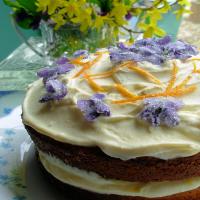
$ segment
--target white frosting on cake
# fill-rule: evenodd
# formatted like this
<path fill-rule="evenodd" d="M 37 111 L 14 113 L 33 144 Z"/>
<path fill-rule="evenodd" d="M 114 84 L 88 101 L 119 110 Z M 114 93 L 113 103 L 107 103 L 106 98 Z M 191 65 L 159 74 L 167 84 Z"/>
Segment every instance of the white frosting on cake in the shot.
<path fill-rule="evenodd" d="M 146 183 L 136 182 L 132 182 L 110 179 L 106 179 L 97 174 L 93 172 L 89 172 L 67 165 L 62 161 L 58 159 L 40 151 L 39 154 L 40 159 L 45 169 L 52 175 L 57 179 L 64 183 L 65 183 L 87 190 L 98 193 L 107 194 L 113 194 L 125 196 L 136 196 L 152 198 L 159 197 L 169 196 L 175 194 L 188 191 L 193 190 L 200 187 L 200 177 L 192 178 L 184 180 L 178 181 L 151 182 Z"/>
<path fill-rule="evenodd" d="M 159 79 L 164 84 L 160 85 L 148 80 L 127 68 L 123 68 L 116 73 L 110 78 L 94 79 L 95 82 L 106 89 L 106 93 L 105 103 L 110 106 L 111 112 L 111 117 L 99 117 L 95 122 L 88 122 L 84 119 L 83 115 L 76 105 L 78 99 L 89 99 L 92 95 L 96 93 L 82 76 L 75 78 L 71 78 L 81 69 L 81 65 L 77 67 L 67 75 L 62 75 L 60 78 L 67 84 L 68 94 L 63 100 L 59 102 L 39 103 L 39 99 L 46 92 L 41 79 L 33 83 L 29 88 L 26 95 L 23 106 L 23 122 L 37 131 L 58 141 L 83 146 L 97 146 L 108 155 L 114 157 L 124 160 L 144 156 L 151 156 L 164 159 L 169 159 L 190 156 L 200 152 L 200 73 L 192 74 L 192 78 L 186 86 L 194 84 L 198 87 L 194 92 L 179 97 L 185 104 L 178 113 L 181 121 L 179 126 L 171 128 L 163 126 L 153 127 L 148 123 L 138 120 L 138 114 L 143 107 L 143 101 L 138 101 L 127 104 L 113 104 L 111 100 L 116 100 L 125 99 L 114 87 L 115 82 L 120 83 L 135 94 L 146 94 L 164 91 L 171 77 L 173 65 L 171 61 L 162 66 L 158 66 L 145 62 L 138 64 L 141 68 L 146 70 Z M 104 53 L 100 61 L 86 71 L 88 74 L 92 74 L 104 72 L 110 70 L 115 66 L 110 61 L 108 53 Z M 183 62 L 176 60 L 177 65 L 179 68 L 176 84 L 184 80 L 193 70 L 193 62 Z"/>

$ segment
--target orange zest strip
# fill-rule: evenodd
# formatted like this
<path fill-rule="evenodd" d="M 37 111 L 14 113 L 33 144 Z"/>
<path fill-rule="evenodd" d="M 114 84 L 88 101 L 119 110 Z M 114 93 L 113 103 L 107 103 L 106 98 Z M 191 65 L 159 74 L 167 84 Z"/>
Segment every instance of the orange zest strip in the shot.
<path fill-rule="evenodd" d="M 193 68 L 193 73 L 200 73 L 200 69 L 197 69 L 197 67 L 196 63 L 193 63 L 194 69 Z"/>
<path fill-rule="evenodd" d="M 76 58 L 71 60 L 70 63 L 73 64 L 79 65 L 83 65 L 86 63 L 82 62 L 82 59 L 85 57 L 82 55 Z M 95 55 L 101 55 L 105 53 L 108 53 L 108 51 L 102 51 L 100 52 L 96 52 Z"/>
<path fill-rule="evenodd" d="M 122 85 L 120 84 L 115 84 L 115 87 L 122 96 L 130 98 L 135 98 L 136 96 L 136 95 L 132 93 Z"/>
<path fill-rule="evenodd" d="M 83 73 L 83 76 L 87 81 L 92 89 L 97 92 L 103 92 L 106 90 L 103 88 L 93 81 L 93 80 L 89 75 L 85 73 L 84 75 Z"/>
<path fill-rule="evenodd" d="M 112 76 L 112 75 L 118 71 L 123 67 L 127 67 L 127 64 L 129 63 L 125 63 L 121 64 L 115 67 L 111 70 L 104 72 L 105 73 L 91 74 L 90 76 L 96 79 L 100 78 L 104 78 Z"/>
<path fill-rule="evenodd" d="M 140 75 L 141 75 L 146 78 L 150 80 L 154 83 L 161 85 L 162 84 L 161 81 L 154 76 L 152 74 L 145 70 L 139 67 L 130 65 L 129 64 L 128 68 L 137 73 Z"/>
<path fill-rule="evenodd" d="M 103 54 L 98 54 L 96 58 L 93 60 L 86 63 L 82 64 L 83 66 L 81 70 L 73 76 L 73 78 L 77 78 L 79 76 L 83 73 L 84 73 L 84 71 L 88 70 L 90 68 L 101 59 L 102 55 Z"/>
<path fill-rule="evenodd" d="M 176 63 L 173 63 L 173 65 L 172 76 L 166 89 L 166 92 L 170 91 L 173 87 L 176 81 L 176 77 L 178 72 L 178 66 L 177 68 Z"/>
<path fill-rule="evenodd" d="M 193 86 L 189 86 L 189 87 L 176 90 L 172 91 L 170 96 L 177 97 L 181 96 L 194 92 L 197 88 L 197 86 L 195 85 L 191 85 Z"/>
<path fill-rule="evenodd" d="M 135 98 L 131 98 L 122 100 L 117 100 L 111 102 L 114 104 L 123 104 L 137 102 L 135 101 L 142 100 L 148 98 L 161 97 L 165 97 L 169 96 L 176 97 L 180 96 L 193 92 L 195 89 L 196 91 L 196 86 L 190 86 L 190 87 L 182 89 L 175 90 L 175 89 L 169 92 L 166 92 L 166 91 L 162 93 L 149 94 L 145 95 L 137 96 Z"/>
<path fill-rule="evenodd" d="M 73 76 L 72 78 L 77 78 L 78 77 L 85 71 L 91 67 L 91 65 L 90 65 L 86 63 L 85 63 L 80 71 Z"/>
<path fill-rule="evenodd" d="M 181 83 L 174 88 L 176 90 L 177 89 L 181 89 L 185 86 L 186 86 L 189 81 L 191 80 L 192 76 L 190 75 L 188 75 Z"/>
<path fill-rule="evenodd" d="M 109 71 L 107 71 L 103 73 L 94 74 L 90 74 L 89 76 L 95 78 L 96 79 L 100 78 L 104 78 L 112 76 L 114 72 L 111 70 Z"/>
<path fill-rule="evenodd" d="M 82 61 L 82 59 L 85 57 L 81 55 L 82 56 L 78 56 L 80 57 L 74 59 L 69 62 L 72 64 L 80 65 L 84 64 Z"/>

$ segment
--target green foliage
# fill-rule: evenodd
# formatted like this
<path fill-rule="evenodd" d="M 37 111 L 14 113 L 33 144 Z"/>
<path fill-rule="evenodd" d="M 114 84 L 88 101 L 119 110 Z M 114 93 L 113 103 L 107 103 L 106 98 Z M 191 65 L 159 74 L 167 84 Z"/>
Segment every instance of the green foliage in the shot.
<path fill-rule="evenodd" d="M 37 11 L 36 0 L 17 0 L 18 3 L 29 13 L 35 13 Z"/>
<path fill-rule="evenodd" d="M 17 1 L 5 0 L 3 0 L 4 3 L 8 6 L 13 8 L 20 9 L 22 8 L 22 4 L 21 6 Z"/>
<path fill-rule="evenodd" d="M 110 0 L 88 0 L 89 3 L 92 3 L 98 5 L 101 9 L 101 11 L 105 12 L 109 12 L 112 8 L 112 2 L 114 1 Z"/>
<path fill-rule="evenodd" d="M 32 22 L 33 24 L 34 18 L 34 17 L 30 15 L 27 15 L 26 17 L 22 19 L 17 21 L 19 26 L 24 29 L 30 29 L 31 27 Z M 19 10 L 13 14 L 13 16 L 16 20 L 18 18 L 17 15 L 19 15 L 20 12 L 23 12 L 23 10 Z"/>
<path fill-rule="evenodd" d="M 36 4 L 36 0 L 14 0 L 16 1 L 8 0 L 3 0 L 5 4 L 9 6 L 10 7 L 17 9 L 22 9 L 26 10 L 27 13 L 32 14 L 36 13 L 37 8 Z"/>

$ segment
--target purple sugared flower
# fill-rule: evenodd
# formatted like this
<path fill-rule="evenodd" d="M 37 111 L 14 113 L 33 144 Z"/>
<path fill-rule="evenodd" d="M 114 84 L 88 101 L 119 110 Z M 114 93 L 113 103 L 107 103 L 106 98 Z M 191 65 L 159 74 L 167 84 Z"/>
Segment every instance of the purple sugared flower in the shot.
<path fill-rule="evenodd" d="M 65 74 L 71 71 L 74 67 L 65 56 L 64 56 L 55 61 L 54 63 L 54 67 L 46 67 L 38 71 L 37 74 L 38 77 L 43 78 L 43 82 L 46 90 L 46 94 L 39 100 L 41 103 L 47 102 L 53 100 L 60 100 L 66 96 L 67 94 L 67 90 L 66 85 L 57 79 L 59 75 Z"/>
<path fill-rule="evenodd" d="M 81 56 L 88 57 L 89 53 L 87 50 L 78 50 L 74 52 L 73 57 L 77 57 Z"/>
<path fill-rule="evenodd" d="M 74 65 L 69 63 L 64 63 L 66 64 L 59 65 L 56 67 L 57 71 L 57 75 L 65 74 L 69 72 L 73 69 L 74 69 Z"/>
<path fill-rule="evenodd" d="M 103 101 L 105 97 L 105 95 L 103 94 L 96 94 L 92 96 L 91 99 L 85 100 L 78 100 L 77 105 L 80 110 L 84 113 L 84 116 L 87 121 L 93 121 L 100 116 L 110 116 L 110 110 L 109 106 L 104 103 Z"/>
<path fill-rule="evenodd" d="M 171 37 L 169 36 L 165 36 L 167 37 L 159 38 L 152 38 L 137 40 L 134 44 L 130 46 L 126 46 L 125 44 L 121 43 L 119 43 L 117 47 L 111 48 L 110 49 L 109 48 L 111 61 L 116 62 L 121 62 L 125 61 L 130 60 L 137 62 L 147 61 L 153 64 L 160 65 L 164 63 L 165 61 L 174 59 L 178 59 L 183 60 L 189 58 L 194 55 L 198 54 L 197 48 L 184 42 L 179 40 L 175 42 L 173 42 Z"/>
<path fill-rule="evenodd" d="M 65 64 L 69 62 L 69 60 L 66 56 L 62 56 L 56 60 L 55 62 L 58 66 L 59 65 Z"/>
<path fill-rule="evenodd" d="M 54 76 L 54 74 L 55 76 L 57 72 L 57 68 L 53 67 L 46 67 L 41 69 L 37 72 L 37 76 L 40 78 L 48 79 L 49 78 Z"/>
<path fill-rule="evenodd" d="M 138 114 L 139 119 L 143 120 L 149 123 L 153 126 L 156 127 L 162 125 L 164 125 L 170 127 L 174 127 L 180 124 L 180 119 L 177 113 L 178 111 L 183 105 L 182 101 L 174 99 L 163 99 L 155 98 L 151 98 L 149 99 L 144 100 L 144 109 Z"/>
<path fill-rule="evenodd" d="M 63 83 L 56 79 L 50 79 L 46 81 L 45 87 L 47 92 L 39 101 L 42 103 L 47 102 L 53 100 L 60 100 L 66 96 L 67 94 L 67 89 L 65 85 Z"/>
<path fill-rule="evenodd" d="M 53 78 L 51 77 L 57 78 L 59 75 L 64 74 L 71 71 L 73 68 L 74 70 L 74 65 L 68 62 L 69 61 L 64 62 L 60 60 L 57 64 L 57 62 L 55 62 L 55 67 L 46 67 L 42 69 L 41 69 L 37 72 L 37 76 L 46 80 L 46 79 Z M 59 63 L 61 64 L 58 64 Z"/>

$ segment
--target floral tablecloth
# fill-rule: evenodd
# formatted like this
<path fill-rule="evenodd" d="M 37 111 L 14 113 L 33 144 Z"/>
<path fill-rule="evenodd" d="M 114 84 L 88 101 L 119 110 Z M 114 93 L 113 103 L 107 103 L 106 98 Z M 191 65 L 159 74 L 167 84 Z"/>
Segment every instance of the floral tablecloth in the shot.
<path fill-rule="evenodd" d="M 21 107 L 20 105 L 24 97 L 25 92 L 5 92 L 0 92 L 0 200 L 57 200 L 67 200 L 65 196 L 63 196 L 45 180 L 44 176 L 42 176 L 35 155 L 34 146 L 32 143 L 30 138 L 25 130 L 21 120 Z"/>
<path fill-rule="evenodd" d="M 23 158 L 25 151 L 21 152 L 24 147 L 24 140 L 29 139 L 24 133 L 24 129 L 22 124 L 20 115 L 21 113 L 21 106 L 19 106 L 23 98 L 24 94 L 23 92 L 0 92 L 0 199 L 7 200 L 26 200 L 26 187 L 24 178 L 25 178 L 24 171 L 25 173 L 23 162 Z M 29 142 L 30 145 L 30 139 Z"/>

